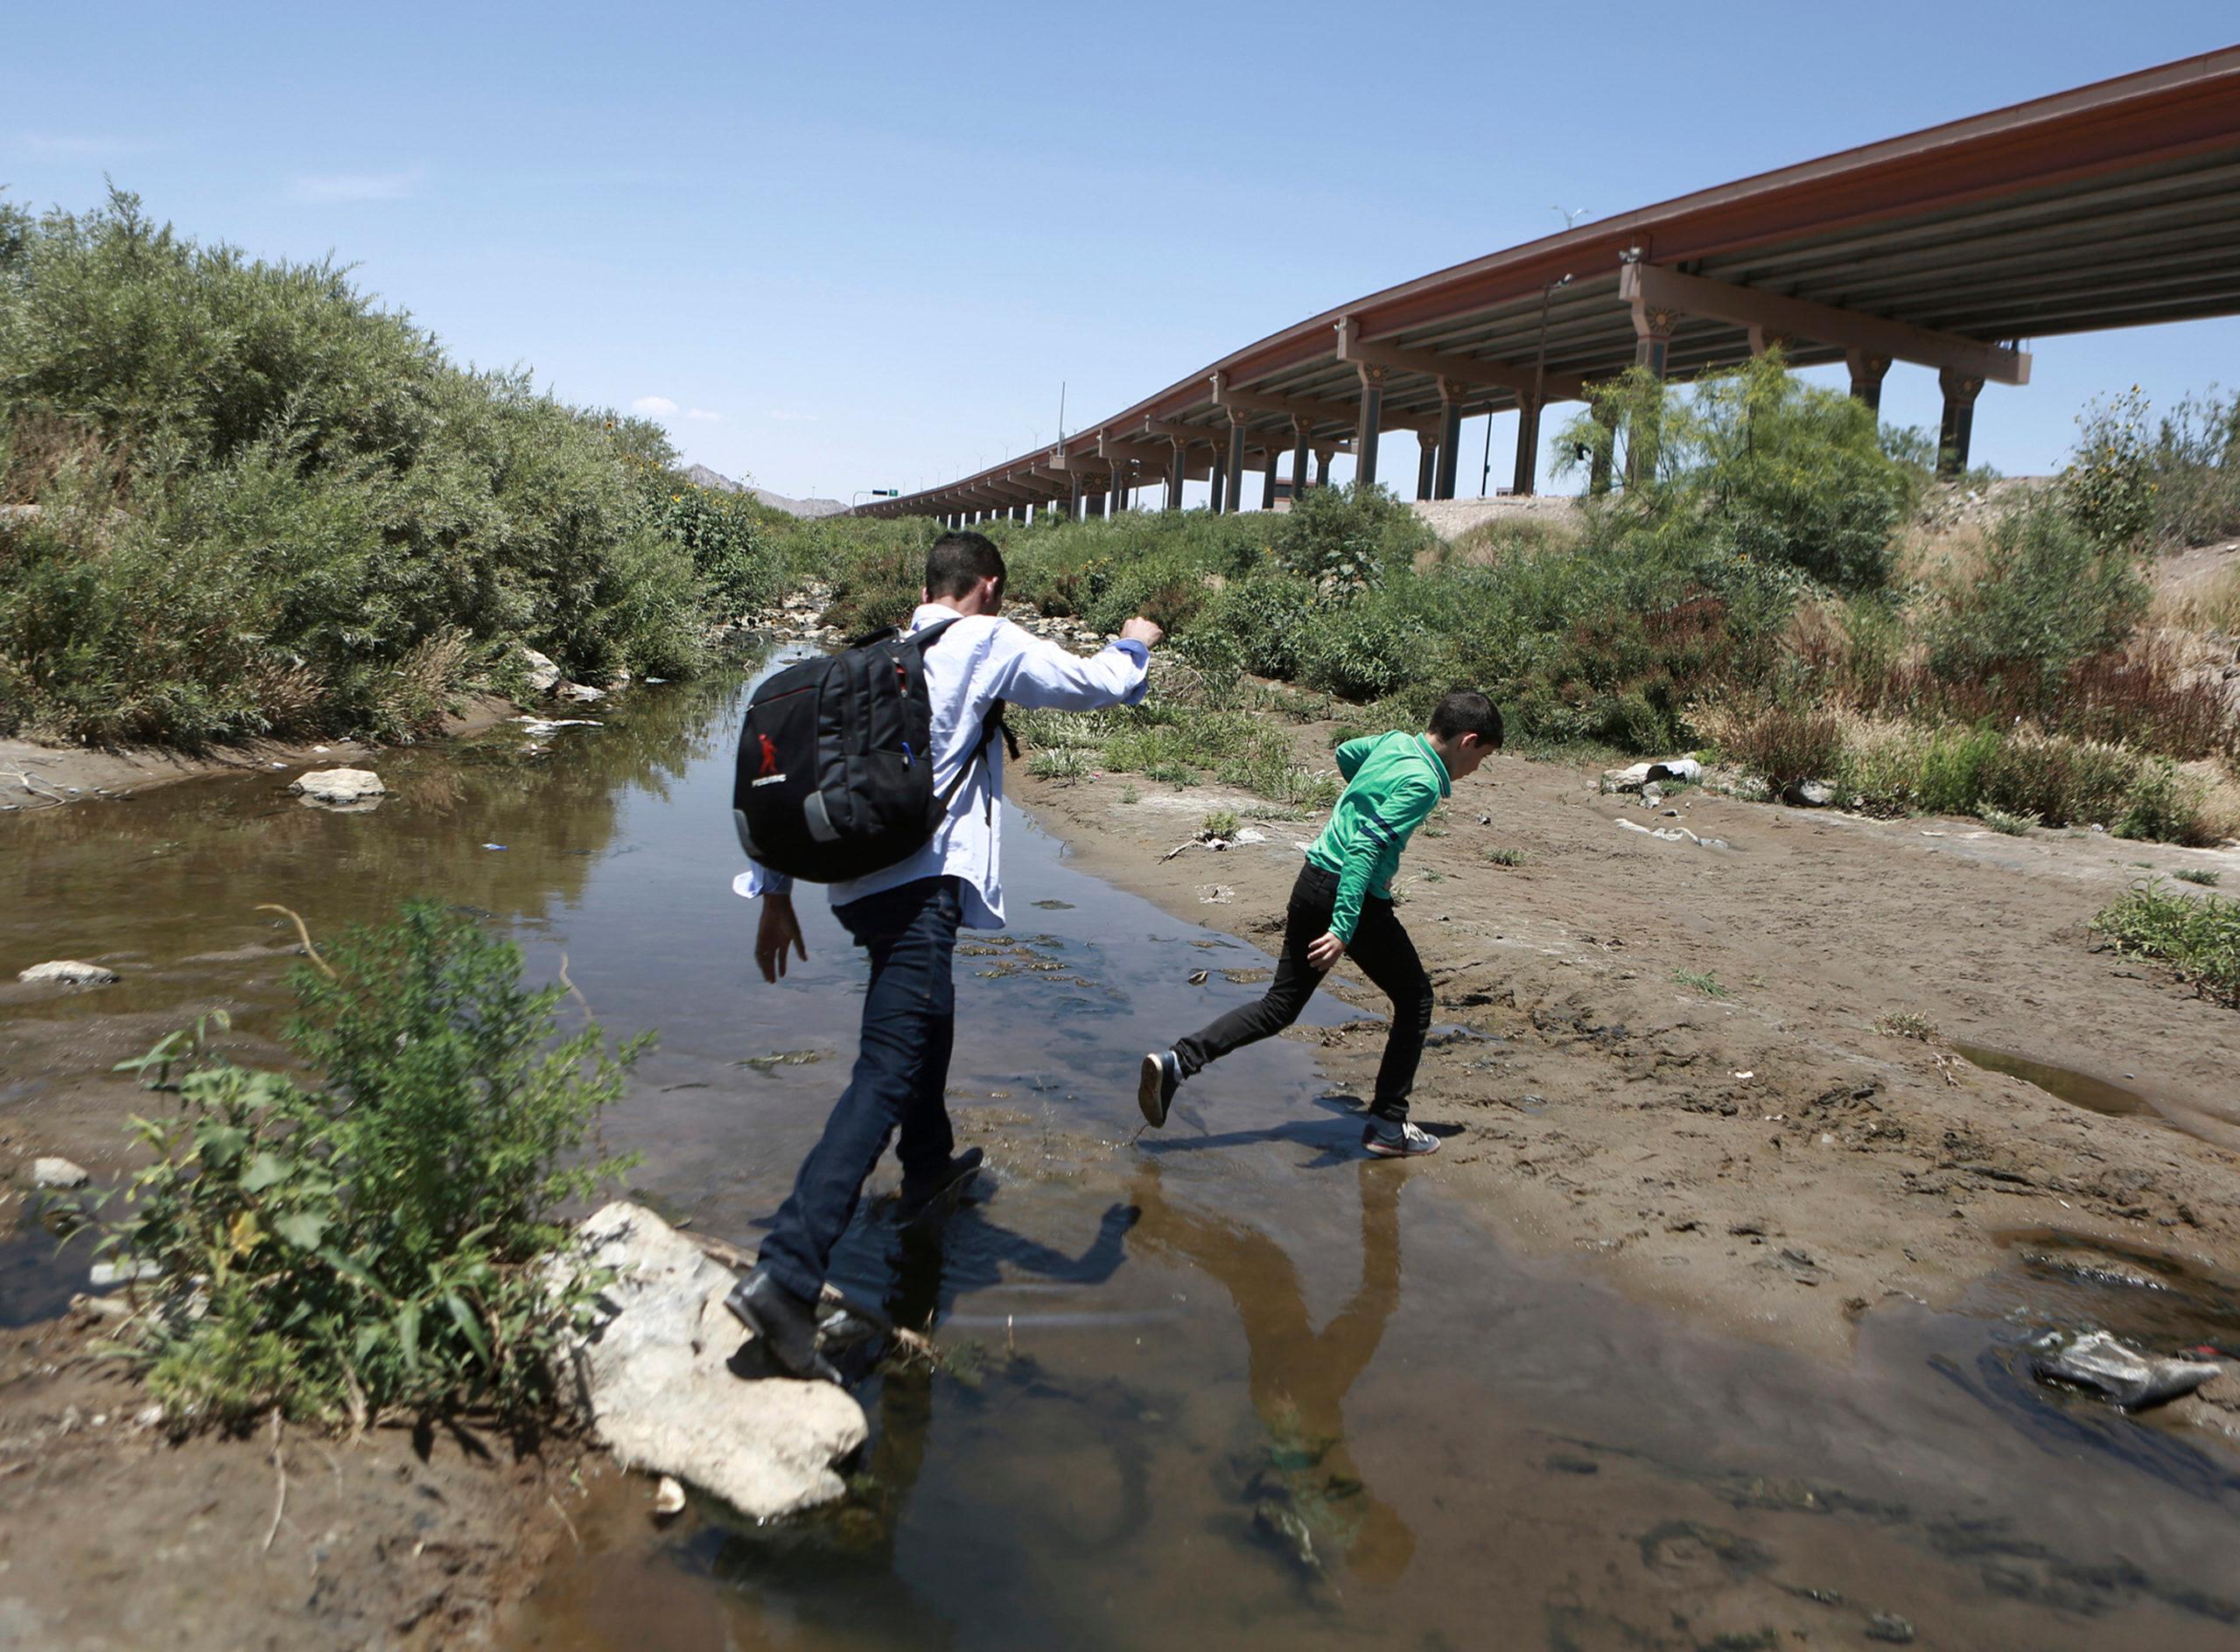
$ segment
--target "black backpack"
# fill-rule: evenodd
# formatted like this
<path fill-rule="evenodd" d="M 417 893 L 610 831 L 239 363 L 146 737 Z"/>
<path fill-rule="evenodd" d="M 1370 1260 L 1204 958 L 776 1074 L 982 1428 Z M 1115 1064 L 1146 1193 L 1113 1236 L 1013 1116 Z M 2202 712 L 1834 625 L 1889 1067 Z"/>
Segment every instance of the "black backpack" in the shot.
<path fill-rule="evenodd" d="M 773 675 L 756 690 L 746 710 L 737 760 L 733 801 L 740 845 L 760 864 L 808 882 L 832 883 L 859 878 L 896 864 L 926 845 L 999 731 L 1010 741 L 1000 700 L 987 714 L 974 749 L 945 789 L 934 791 L 931 710 L 922 656 L 956 621 L 951 619 L 908 636 L 892 626 L 858 640 L 838 653 L 802 662 Z"/>

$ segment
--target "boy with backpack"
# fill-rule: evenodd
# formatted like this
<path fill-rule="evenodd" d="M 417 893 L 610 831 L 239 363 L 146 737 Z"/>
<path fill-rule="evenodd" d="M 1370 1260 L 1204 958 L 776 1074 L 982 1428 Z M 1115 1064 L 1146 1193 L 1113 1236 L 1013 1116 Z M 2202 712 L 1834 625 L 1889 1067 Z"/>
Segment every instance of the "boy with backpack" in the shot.
<path fill-rule="evenodd" d="M 907 627 L 777 674 L 756 691 L 742 735 L 734 810 L 752 869 L 734 881 L 736 892 L 762 900 L 754 956 L 765 981 L 775 983 L 806 950 L 790 894 L 794 874 L 829 884 L 835 914 L 871 960 L 855 1068 L 748 1274 L 727 1296 L 725 1306 L 756 1334 L 779 1365 L 797 1376 L 839 1380 L 817 1348 L 815 1309 L 831 1252 L 850 1225 L 865 1180 L 899 1130 L 905 1220 L 924 1211 L 975 1173 L 981 1151 L 956 1153 L 944 1096 L 954 1032 L 953 954 L 958 929 L 1004 926 L 999 852 L 1003 706 L 1083 710 L 1140 701 L 1160 627 L 1138 617 L 1099 654 L 1082 659 L 998 618 L 1006 570 L 998 547 L 978 533 L 948 532 L 928 550 L 921 600 Z"/>
<path fill-rule="evenodd" d="M 1290 898 L 1283 954 L 1268 993 L 1161 1051 L 1142 1058 L 1138 1105 L 1150 1127 L 1163 1126 L 1179 1084 L 1235 1049 L 1275 1034 L 1295 1022 L 1322 977 L 1341 956 L 1349 956 L 1392 1002 L 1394 1013 L 1362 1144 L 1372 1157 L 1399 1158 L 1435 1152 L 1438 1140 L 1409 1121 L 1409 1099 L 1432 1011 L 1432 989 L 1410 940 L 1396 914 L 1390 886 L 1401 853 L 1414 831 L 1459 780 L 1472 774 L 1504 738 L 1501 715 L 1483 694 L 1458 690 L 1438 702 L 1424 732 L 1399 732 L 1346 742 L 1336 751 L 1337 766 L 1348 782 L 1324 830 L 1311 847 Z"/>

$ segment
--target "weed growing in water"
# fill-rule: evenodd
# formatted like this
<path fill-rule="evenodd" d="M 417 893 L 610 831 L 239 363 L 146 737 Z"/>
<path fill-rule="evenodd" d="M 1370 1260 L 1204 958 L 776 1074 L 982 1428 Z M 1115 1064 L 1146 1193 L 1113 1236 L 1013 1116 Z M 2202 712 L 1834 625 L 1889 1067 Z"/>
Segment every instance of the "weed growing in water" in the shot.
<path fill-rule="evenodd" d="M 2215 887 L 2221 880 L 2220 871 L 2199 868 L 2183 868 L 2171 874 L 2177 879 L 2205 887 Z"/>
<path fill-rule="evenodd" d="M 410 902 L 392 926 L 346 933 L 326 963 L 292 972 L 300 1010 L 285 1037 L 315 1081 L 236 1066 L 215 1053 L 205 1023 L 122 1065 L 175 1101 L 170 1115 L 133 1123 L 154 1161 L 123 1190 L 128 1213 L 102 1243 L 120 1259 L 154 1265 L 152 1329 L 141 1348 L 150 1388 L 178 1426 L 241 1423 L 276 1409 L 292 1417 L 370 1420 L 473 1405 L 508 1418 L 533 1414 L 547 1396 L 550 1352 L 589 1306 L 598 1281 L 567 1260 L 556 1211 L 627 1168 L 631 1159 L 580 1153 L 601 1111 L 622 1096 L 626 1068 L 651 1040 L 641 1036 L 609 1054 L 596 1025 L 556 1043 L 553 1023 L 563 988 L 524 989 L 518 949 L 438 904 Z"/>
<path fill-rule="evenodd" d="M 1223 808 L 1208 812 L 1203 820 L 1199 835 L 1201 840 L 1223 839 L 1234 837 L 1239 828 L 1238 816 L 1234 810 Z"/>
<path fill-rule="evenodd" d="M 1935 1042 L 1941 1035 L 1936 1024 L 1925 1015 L 1913 1012 L 1895 1012 L 1880 1016 L 1874 1024 L 1876 1030 L 1887 1036 L 1911 1039 L 1926 1042 Z"/>
<path fill-rule="evenodd" d="M 1140 802 L 1140 791 L 1131 781 L 1124 785 L 1118 802 L 1124 805 L 1135 805 Z"/>
<path fill-rule="evenodd" d="M 1982 808 L 1979 818 L 1994 832 L 2012 836 L 2024 836 L 2044 824 L 2041 817 L 2034 813 L 2015 813 L 1988 805 Z"/>
<path fill-rule="evenodd" d="M 1485 858 L 1492 864 L 1510 868 L 1522 867 L 1525 863 L 1525 854 L 1521 849 L 1510 845 L 1487 850 Z"/>

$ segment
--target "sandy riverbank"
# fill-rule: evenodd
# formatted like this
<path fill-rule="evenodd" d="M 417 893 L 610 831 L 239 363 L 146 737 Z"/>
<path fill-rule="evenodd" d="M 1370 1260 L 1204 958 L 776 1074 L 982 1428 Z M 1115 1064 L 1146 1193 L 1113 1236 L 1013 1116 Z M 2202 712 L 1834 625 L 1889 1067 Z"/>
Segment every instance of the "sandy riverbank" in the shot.
<path fill-rule="evenodd" d="M 1848 1346 L 1853 1320 L 1893 1296 L 1945 1303 L 2001 1259 L 2003 1235 L 2048 1228 L 2226 1271 L 2240 1266 L 2240 1114 L 2228 1077 L 2240 1057 L 2240 1017 L 2090 944 L 2090 918 L 2147 868 L 2240 865 L 2240 854 L 2123 842 L 2090 833 L 2004 837 L 1960 820 L 1871 821 L 1690 793 L 1654 809 L 1600 793 L 1595 773 L 1502 757 L 1488 763 L 1409 849 L 1399 886 L 1404 917 L 1439 990 L 1438 1022 L 1476 1032 L 1428 1051 L 1416 1099 L 1420 1119 L 1459 1127 L 1434 1166 L 1508 1238 L 1529 1250 L 1587 1254 L 1627 1289 L 1754 1338 L 1831 1354 Z M 1118 776 L 1052 783 L 1020 779 L 1015 788 L 1088 870 L 1196 920 L 1272 948 L 1310 822 L 1259 822 L 1265 844 L 1162 858 L 1214 808 L 1251 805 L 1208 788 L 1143 793 Z M 2104 1116 L 1961 1060 L 1945 1040 L 2012 1050 L 2143 1091 L 2164 1116 Z M 1368 1090 L 1382 1041 L 1381 1024 L 1310 1033 L 1333 1075 Z M 1894 1013 L 1925 1017 L 1942 1035 L 1928 1041 L 1877 1030 Z M 1724 850 L 1625 830 L 1620 818 L 1725 840 Z M 1383 1000 L 1347 965 L 1336 990 L 1372 1011 Z M 1301 760 L 1327 764 L 1326 732 L 1297 730 Z M 1716 982 L 1723 998 L 1676 978 L 1679 970 Z M 1522 850 L 1519 866 L 1489 862 L 1494 849 Z"/>

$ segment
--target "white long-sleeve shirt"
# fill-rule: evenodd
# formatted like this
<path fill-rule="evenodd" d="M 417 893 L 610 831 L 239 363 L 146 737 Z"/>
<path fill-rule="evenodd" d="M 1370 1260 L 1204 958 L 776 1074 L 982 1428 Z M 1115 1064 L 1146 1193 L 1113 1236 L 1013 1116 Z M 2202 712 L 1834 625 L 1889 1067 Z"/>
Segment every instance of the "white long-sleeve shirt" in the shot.
<path fill-rule="evenodd" d="M 1094 656 L 1080 657 L 997 616 L 956 617 L 955 609 L 930 602 L 916 608 L 908 628 L 912 634 L 948 619 L 956 620 L 923 654 L 926 685 L 931 707 L 936 792 L 947 787 L 973 754 L 986 714 L 998 699 L 1025 708 L 1082 710 L 1140 702 L 1147 688 L 1148 648 L 1138 641 L 1116 641 Z M 925 847 L 906 860 L 876 873 L 827 886 L 835 906 L 920 879 L 955 875 L 962 885 L 964 928 L 998 929 L 1004 925 L 1000 871 L 1000 825 L 1004 752 L 1000 737 L 990 743 L 985 760 L 951 801 L 944 819 Z M 747 898 L 790 892 L 792 878 L 750 861 L 750 870 L 734 879 L 734 892 Z"/>

